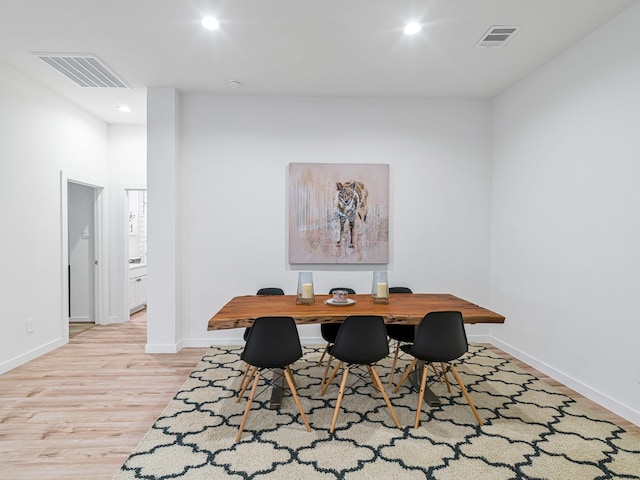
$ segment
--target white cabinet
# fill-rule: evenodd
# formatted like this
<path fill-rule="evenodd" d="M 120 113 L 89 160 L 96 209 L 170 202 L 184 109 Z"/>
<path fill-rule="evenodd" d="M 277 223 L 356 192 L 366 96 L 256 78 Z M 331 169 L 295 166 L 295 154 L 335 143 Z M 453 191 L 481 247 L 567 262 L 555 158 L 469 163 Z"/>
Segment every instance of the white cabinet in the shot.
<path fill-rule="evenodd" d="M 132 313 L 146 307 L 147 297 L 147 278 L 146 265 L 138 265 L 130 267 L 129 276 L 128 295 L 130 312 Z"/>

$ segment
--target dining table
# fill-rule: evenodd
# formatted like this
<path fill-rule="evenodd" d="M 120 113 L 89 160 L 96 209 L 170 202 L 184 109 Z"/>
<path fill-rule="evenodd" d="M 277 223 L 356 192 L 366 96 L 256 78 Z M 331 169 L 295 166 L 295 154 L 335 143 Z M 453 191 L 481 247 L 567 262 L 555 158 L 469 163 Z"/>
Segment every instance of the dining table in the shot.
<path fill-rule="evenodd" d="M 296 295 L 247 295 L 234 297 L 208 320 L 208 330 L 218 330 L 250 327 L 256 318 L 268 316 L 291 316 L 298 325 L 307 325 L 342 322 L 349 316 L 356 315 L 381 316 L 386 324 L 396 324 L 417 325 L 427 313 L 441 311 L 459 311 L 462 315 L 465 324 L 504 324 L 505 317 L 497 313 L 451 294 L 443 293 L 415 293 L 411 294 L 389 294 L 388 303 L 374 303 L 370 294 L 357 294 L 348 296 L 348 303 L 334 304 L 332 295 L 316 294 L 312 303 L 299 303 Z M 279 409 L 281 398 L 280 389 L 272 389 L 271 408 Z M 440 400 L 429 390 L 425 395 L 425 402 L 432 406 L 440 405 Z M 419 372 L 413 374 L 412 383 L 416 386 Z"/>

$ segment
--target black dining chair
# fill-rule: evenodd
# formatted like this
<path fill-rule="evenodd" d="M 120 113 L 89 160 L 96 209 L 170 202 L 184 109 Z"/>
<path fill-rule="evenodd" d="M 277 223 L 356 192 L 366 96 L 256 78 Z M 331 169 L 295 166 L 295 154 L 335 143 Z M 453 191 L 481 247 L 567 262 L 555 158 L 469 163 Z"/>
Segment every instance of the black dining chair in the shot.
<path fill-rule="evenodd" d="M 266 288 L 261 288 L 257 291 L 256 295 L 285 295 L 283 289 L 276 287 L 264 287 Z M 245 387 L 245 380 L 247 380 L 247 386 L 251 379 L 252 375 L 247 379 L 247 375 L 249 371 L 250 366 L 247 364 L 243 373 L 238 390 L 243 391 L 243 387 Z M 250 329 L 250 327 L 246 327 L 243 336 L 243 340 L 246 342 Z"/>
<path fill-rule="evenodd" d="M 392 386 L 401 344 L 404 343 L 411 343 L 414 341 L 415 329 L 415 325 L 386 324 L 387 337 L 388 336 L 390 340 L 395 340 L 395 346 L 394 357 L 391 369 L 388 387 Z M 411 289 L 407 287 L 389 287 L 389 294 L 411 294 L 413 293 Z"/>
<path fill-rule="evenodd" d="M 440 362 L 446 370 L 451 371 L 467 401 L 479 425 L 484 425 L 457 370 L 452 361 L 458 359 L 468 351 L 468 344 L 462 315 L 459 311 L 429 312 L 417 327 L 413 344 L 401 346 L 401 349 L 414 357 L 412 361 L 394 391 L 396 394 L 420 359 L 424 363 L 414 427 L 418 429 L 429 369 L 428 366 Z M 436 372 L 436 376 L 441 375 Z"/>
<path fill-rule="evenodd" d="M 349 373 L 352 368 L 366 367 L 374 386 L 382 395 L 389 409 L 396 427 L 401 428 L 393 408 L 375 367 L 375 363 L 387 356 L 389 351 L 383 318 L 379 316 L 348 316 L 342 324 L 339 330 L 334 343 L 330 348 L 332 356 L 340 361 L 322 389 L 321 396 L 325 393 L 340 368 L 346 364 L 343 375 L 331 425 L 330 432 L 334 432 Z M 362 375 L 358 379 L 365 379 Z"/>
<path fill-rule="evenodd" d="M 324 350 L 319 360 L 317 365 L 320 366 L 324 357 L 328 351 L 329 346 L 334 343 L 337 333 L 340 327 L 341 323 L 323 323 L 320 325 L 321 329 L 321 334 L 326 343 Z M 355 294 L 355 290 L 350 288 L 342 287 L 335 287 L 329 290 L 329 294 L 331 295 L 337 290 L 344 290 L 351 294 Z"/>
<path fill-rule="evenodd" d="M 330 347 L 335 341 L 335 339 L 342 323 L 320 323 L 321 334 L 326 343 L 325 347 L 317 365 L 320 366 L 326 354 L 329 353 Z M 333 358 L 330 354 L 324 371 L 320 387 L 322 388 Z M 332 295 L 337 290 L 344 290 L 348 292 L 348 294 L 355 294 L 355 290 L 345 287 L 334 287 L 329 290 L 329 294 Z"/>
<path fill-rule="evenodd" d="M 307 431 L 311 431 L 310 427 L 300 402 L 291 370 L 290 365 L 302 357 L 302 351 L 298 332 L 293 317 L 260 317 L 255 320 L 249 332 L 244 350 L 241 356 L 242 360 L 255 368 L 253 383 L 236 438 L 236 442 L 240 440 L 255 394 L 260 379 L 264 370 L 282 369 L 284 375 Z M 272 384 L 277 388 L 277 383 Z"/>

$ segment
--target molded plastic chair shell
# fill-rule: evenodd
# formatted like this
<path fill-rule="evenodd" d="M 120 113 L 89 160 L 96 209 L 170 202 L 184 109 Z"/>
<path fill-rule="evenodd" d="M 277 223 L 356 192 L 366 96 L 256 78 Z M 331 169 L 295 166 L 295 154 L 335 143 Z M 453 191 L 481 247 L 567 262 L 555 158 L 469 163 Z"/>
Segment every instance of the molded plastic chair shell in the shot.
<path fill-rule="evenodd" d="M 386 332 L 383 319 L 379 316 L 349 316 L 343 323 L 337 335 L 336 340 L 331 351 L 332 355 L 339 360 L 351 364 L 356 364 L 360 365 L 376 363 L 388 355 L 389 349 L 386 339 Z"/>
<path fill-rule="evenodd" d="M 280 288 L 276 287 L 265 287 L 267 288 L 262 288 L 257 291 L 256 295 L 284 295 L 284 291 Z"/>
<path fill-rule="evenodd" d="M 298 333 L 294 320 L 290 317 L 262 317 L 255 320 L 251 328 L 241 359 L 253 366 L 260 368 L 282 368 L 294 362 L 302 357 L 302 351 Z"/>

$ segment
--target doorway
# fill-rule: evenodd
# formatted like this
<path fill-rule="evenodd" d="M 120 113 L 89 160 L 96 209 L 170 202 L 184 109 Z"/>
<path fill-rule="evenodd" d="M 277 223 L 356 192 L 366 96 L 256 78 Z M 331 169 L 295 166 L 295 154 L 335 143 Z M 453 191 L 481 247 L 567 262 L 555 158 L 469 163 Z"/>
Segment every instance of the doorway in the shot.
<path fill-rule="evenodd" d="M 104 186 L 92 179 L 63 172 L 61 174 L 61 188 L 62 246 L 62 273 L 63 279 L 61 336 L 68 342 L 70 331 L 70 325 L 93 325 L 103 323 L 102 306 L 103 267 L 102 269 L 103 196 Z"/>
<path fill-rule="evenodd" d="M 126 205 L 128 209 L 127 220 L 127 230 L 128 274 L 127 303 L 129 311 L 129 316 L 147 307 L 147 189 L 125 189 L 126 197 Z"/>

